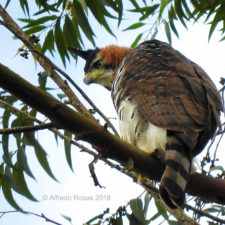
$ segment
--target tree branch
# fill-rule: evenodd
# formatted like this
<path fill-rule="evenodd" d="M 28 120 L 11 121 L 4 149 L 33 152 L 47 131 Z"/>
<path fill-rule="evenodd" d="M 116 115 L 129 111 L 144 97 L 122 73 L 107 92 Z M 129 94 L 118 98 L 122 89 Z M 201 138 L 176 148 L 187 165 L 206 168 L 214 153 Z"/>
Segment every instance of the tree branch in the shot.
<path fill-rule="evenodd" d="M 23 132 L 34 131 L 45 129 L 56 127 L 56 124 L 55 124 L 51 122 L 49 123 L 45 123 L 37 125 L 30 126 L 26 126 L 18 127 L 8 128 L 0 129 L 0 134 L 11 134 Z"/>
<path fill-rule="evenodd" d="M 88 142 L 94 146 L 97 146 L 96 150 L 104 157 L 115 160 L 126 167 L 132 163 L 134 170 L 142 175 L 154 180 L 159 181 L 164 170 L 164 165 L 157 157 L 152 156 L 125 142 L 110 133 L 103 127 L 98 124 L 94 121 L 73 110 L 63 103 L 57 100 L 48 94 L 32 85 L 0 63 L 0 85 L 1 87 L 17 97 L 22 101 L 41 112 L 53 122 L 54 122 L 63 129 L 68 130 L 77 135 L 83 140 Z M 200 197 L 207 201 L 216 202 L 220 204 L 225 204 L 225 180 L 209 176 L 205 176 L 201 174 L 195 173 L 190 176 L 190 180 L 187 186 L 187 192 L 192 195 Z"/>
<path fill-rule="evenodd" d="M 45 70 L 47 74 L 51 76 L 51 77 L 54 81 L 64 92 L 68 97 L 70 100 L 71 105 L 73 105 L 77 110 L 81 112 L 86 116 L 90 117 L 94 118 L 93 117 L 90 113 L 83 105 L 76 96 L 73 92 L 71 88 L 65 83 L 55 71 L 54 68 L 56 68 L 56 65 L 55 65 L 45 56 L 40 53 L 36 47 L 30 40 L 29 38 L 23 31 L 15 22 L 6 11 L 0 4 L 0 15 L 2 18 L 4 22 L 4 26 L 9 30 L 18 38 L 23 42 L 40 64 Z"/>
<path fill-rule="evenodd" d="M 46 222 L 49 222 L 56 225 L 62 225 L 62 224 L 55 221 L 51 219 L 50 219 L 43 214 L 43 212 L 40 216 L 39 214 L 27 211 L 19 211 L 13 210 L 15 211 L 6 211 L 0 212 L 0 214 L 2 214 L 0 217 L 4 216 L 5 214 L 14 213 L 23 213 L 33 215 L 37 217 L 38 217 L 42 218 L 46 220 Z"/>
<path fill-rule="evenodd" d="M 63 71 L 53 63 L 51 62 L 52 61 L 40 52 L 38 50 L 35 45 L 31 42 L 29 38 L 23 31 L 15 22 L 6 11 L 0 4 L 0 15 L 3 19 L 2 24 L 23 42 L 30 51 L 35 59 L 36 59 L 45 70 L 47 74 L 51 76 L 51 77 L 54 81 L 64 92 L 68 97 L 70 101 L 71 105 L 73 105 L 78 111 L 83 113 L 86 116 L 90 117 L 94 119 L 94 118 L 91 114 L 84 106 L 80 101 L 72 90 L 61 78 L 56 72 L 57 71 L 63 75 L 78 91 L 83 97 L 106 122 L 111 128 L 114 133 L 118 136 L 119 136 L 116 130 L 112 124 L 107 118 L 97 107 L 75 82 Z"/>

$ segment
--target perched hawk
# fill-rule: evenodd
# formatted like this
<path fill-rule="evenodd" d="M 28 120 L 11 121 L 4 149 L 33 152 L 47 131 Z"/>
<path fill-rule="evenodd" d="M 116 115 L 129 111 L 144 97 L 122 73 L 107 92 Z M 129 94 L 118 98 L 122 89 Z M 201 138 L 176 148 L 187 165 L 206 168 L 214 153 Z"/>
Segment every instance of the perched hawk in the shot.
<path fill-rule="evenodd" d="M 182 205 L 184 201 L 185 189 L 188 180 L 193 157 L 202 151 L 209 139 L 213 137 L 218 126 L 220 127 L 220 111 L 223 111 L 222 100 L 215 86 L 203 69 L 188 59 L 179 52 L 166 43 L 156 40 L 152 40 L 143 42 L 133 49 L 111 45 L 104 48 L 84 51 L 72 48 L 68 48 L 72 52 L 86 60 L 84 81 L 86 84 L 97 83 L 102 85 L 111 91 L 114 105 L 118 114 L 121 137 L 126 141 L 137 146 L 147 153 L 151 153 L 157 150 L 165 152 L 165 158 L 166 168 L 161 179 L 159 190 L 161 198 L 172 208 Z"/>

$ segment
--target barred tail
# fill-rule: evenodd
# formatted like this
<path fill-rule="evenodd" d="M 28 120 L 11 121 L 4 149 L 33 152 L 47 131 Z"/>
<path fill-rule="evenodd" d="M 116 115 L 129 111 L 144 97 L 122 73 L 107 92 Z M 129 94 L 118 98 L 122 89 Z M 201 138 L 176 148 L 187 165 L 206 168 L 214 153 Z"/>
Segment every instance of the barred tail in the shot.
<path fill-rule="evenodd" d="M 184 202 L 186 185 L 188 181 L 191 167 L 192 159 L 191 151 L 187 145 L 179 139 L 173 136 L 168 138 L 168 141 L 166 149 L 166 168 L 164 173 L 161 179 L 159 191 L 161 197 L 169 207 L 174 208 L 181 206 Z"/>

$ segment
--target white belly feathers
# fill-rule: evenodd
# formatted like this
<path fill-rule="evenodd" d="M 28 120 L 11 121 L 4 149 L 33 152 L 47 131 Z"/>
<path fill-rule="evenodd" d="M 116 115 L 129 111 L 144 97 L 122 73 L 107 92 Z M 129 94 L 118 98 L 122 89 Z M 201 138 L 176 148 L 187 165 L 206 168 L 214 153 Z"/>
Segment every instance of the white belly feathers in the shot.
<path fill-rule="evenodd" d="M 166 147 L 167 137 L 166 130 L 162 128 L 158 127 L 147 121 L 143 119 L 137 110 L 136 104 L 131 103 L 128 99 L 124 99 L 126 100 L 121 101 L 118 111 L 119 117 L 119 126 L 122 139 L 126 141 L 131 144 L 135 145 L 145 152 L 150 153 L 154 152 L 154 150 L 158 149 L 159 151 L 164 150 L 165 152 Z"/>

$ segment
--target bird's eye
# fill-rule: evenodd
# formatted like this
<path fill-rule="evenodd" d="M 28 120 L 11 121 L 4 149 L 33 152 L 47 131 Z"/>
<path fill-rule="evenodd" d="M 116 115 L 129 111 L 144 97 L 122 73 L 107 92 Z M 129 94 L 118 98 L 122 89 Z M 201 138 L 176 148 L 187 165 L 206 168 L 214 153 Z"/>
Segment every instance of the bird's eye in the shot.
<path fill-rule="evenodd" d="M 103 64 L 102 60 L 101 62 L 100 60 L 97 64 L 97 66 L 99 69 L 102 68 Z"/>

